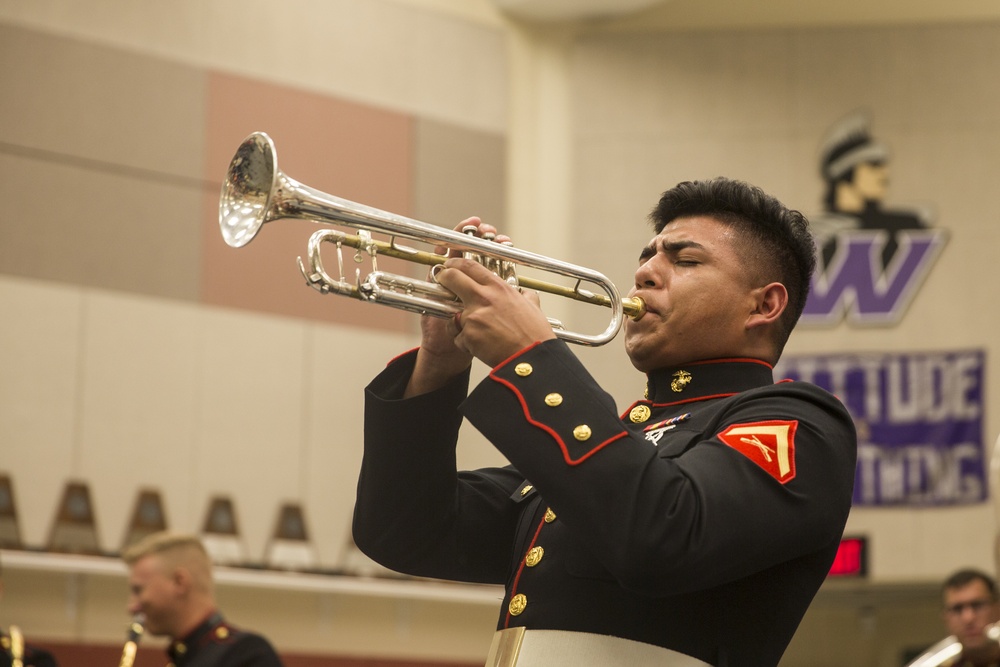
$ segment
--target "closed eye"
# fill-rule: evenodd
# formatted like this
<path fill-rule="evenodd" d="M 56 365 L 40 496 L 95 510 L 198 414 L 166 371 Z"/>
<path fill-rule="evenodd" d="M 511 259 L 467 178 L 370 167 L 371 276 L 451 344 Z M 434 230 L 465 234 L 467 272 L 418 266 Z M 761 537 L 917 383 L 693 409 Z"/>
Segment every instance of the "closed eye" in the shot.
<path fill-rule="evenodd" d="M 677 242 L 663 242 L 658 249 L 655 243 L 645 246 L 640 253 L 639 261 L 641 265 L 657 254 L 658 250 L 663 252 L 674 265 L 691 266 L 702 263 L 696 255 L 705 252 L 705 247 L 699 243 L 692 241 L 679 241 Z"/>

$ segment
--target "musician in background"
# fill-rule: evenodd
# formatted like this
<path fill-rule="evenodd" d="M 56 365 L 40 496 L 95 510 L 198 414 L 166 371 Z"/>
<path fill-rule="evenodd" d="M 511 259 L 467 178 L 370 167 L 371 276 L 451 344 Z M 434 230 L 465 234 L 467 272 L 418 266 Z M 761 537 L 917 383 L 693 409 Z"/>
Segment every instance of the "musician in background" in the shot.
<path fill-rule="evenodd" d="M 835 557 L 851 503 L 857 440 L 850 416 L 839 400 L 814 386 L 800 382 L 775 383 L 771 372 L 804 306 L 816 257 L 805 218 L 761 191 L 737 180 L 686 182 L 666 191 L 651 214 L 655 237 L 640 250 L 631 295 L 645 300 L 646 314 L 625 323 L 625 348 L 633 366 L 644 375 L 645 392 L 622 414 L 563 341 L 557 339 L 533 294 L 521 293 L 476 262 L 453 256 L 435 278 L 460 298 L 465 309 L 452 319 L 423 318 L 420 348 L 397 358 L 367 387 L 364 454 L 354 518 L 354 540 L 366 554 L 389 568 L 416 575 L 505 585 L 506 590 L 487 664 L 538 667 L 776 665 Z M 457 472 L 455 448 L 464 416 L 513 464 L 507 467 Z M 470 365 L 474 356 L 492 368 L 489 375 L 469 394 Z M 464 222 L 483 233 L 496 231 L 475 218 Z"/>
<path fill-rule="evenodd" d="M 942 588 L 944 622 L 948 632 L 956 637 L 962 646 L 962 654 L 950 662 L 943 663 L 945 667 L 1000 667 L 1000 644 L 986 636 L 986 627 L 1000 621 L 1000 605 L 995 580 L 983 572 L 973 569 L 962 569 L 949 576 Z"/>
<path fill-rule="evenodd" d="M 173 667 L 281 667 L 282 662 L 268 641 L 260 635 L 235 628 L 225 620 L 216 605 L 211 559 L 197 536 L 160 532 L 148 536 L 128 548 L 122 556 L 129 568 L 129 590 L 128 613 L 133 616 L 142 614 L 146 633 L 171 638 L 167 651 Z"/>
<path fill-rule="evenodd" d="M 16 626 L 11 626 L 6 629 L 0 628 L 0 667 L 10 667 L 17 660 L 25 667 L 57 667 L 57 662 L 51 653 L 34 645 L 25 643 L 24 637 Z M 0 565 L 0 600 L 3 596 L 2 563 Z"/>

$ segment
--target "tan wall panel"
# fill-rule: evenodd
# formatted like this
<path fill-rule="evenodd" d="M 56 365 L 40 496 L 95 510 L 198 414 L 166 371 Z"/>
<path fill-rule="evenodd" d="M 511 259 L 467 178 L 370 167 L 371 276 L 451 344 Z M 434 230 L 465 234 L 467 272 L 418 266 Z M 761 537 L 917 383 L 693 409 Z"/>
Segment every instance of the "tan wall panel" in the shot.
<path fill-rule="evenodd" d="M 46 152 L 53 161 L 70 162 L 75 158 L 94 161 L 90 168 L 140 169 L 154 172 L 153 178 L 181 177 L 190 181 L 201 176 L 204 96 L 204 73 L 190 67 L 97 45 L 0 25 L 0 86 L 4 91 L 4 102 L 0 106 L 0 142 Z"/>
<path fill-rule="evenodd" d="M 127 530 L 140 488 L 159 490 L 169 528 L 194 528 L 190 516 L 205 509 L 197 503 L 200 479 L 191 473 L 202 453 L 196 434 L 202 419 L 203 398 L 198 390 L 200 369 L 204 363 L 203 325 L 196 305 L 170 300 L 155 300 L 136 295 L 111 292 L 91 292 L 84 301 L 81 376 L 78 401 L 80 412 L 79 438 L 75 445 L 76 475 L 89 483 L 102 550 L 115 552 L 124 547 Z"/>
<path fill-rule="evenodd" d="M 198 213 L 202 202 L 201 190 L 176 183 L 93 169 L 76 165 L 0 153 L 0 197 L 6 206 L 0 222 L 0 273 L 71 283 L 79 285 L 191 300 L 198 296 L 200 258 Z"/>
<path fill-rule="evenodd" d="M 407 216 L 412 208 L 412 121 L 406 116 L 284 87 L 217 74 L 211 77 L 207 123 L 206 178 L 222 182 L 233 154 L 246 136 L 255 131 L 266 131 L 275 142 L 279 169 L 298 181 L 325 192 Z M 321 295 L 305 287 L 294 258 L 305 254 L 307 239 L 316 227 L 307 221 L 277 221 L 264 228 L 259 239 L 237 252 L 224 244 L 218 230 L 218 198 L 205 196 L 203 221 L 204 267 L 203 300 L 208 303 L 363 326 L 402 331 L 409 319 L 399 312 Z M 336 260 L 331 252 L 328 272 L 336 274 Z"/>
<path fill-rule="evenodd" d="M 232 499 L 248 561 L 260 562 L 281 501 L 298 495 L 303 463 L 303 404 L 304 322 L 222 310 L 203 311 L 204 336 L 199 380 L 194 389 L 198 396 L 200 412 L 194 435 L 197 456 L 187 463 L 196 514 L 178 528 L 200 531 L 206 518 L 210 496 L 223 495 Z"/>
<path fill-rule="evenodd" d="M 442 11 L 446 4 L 373 0 L 362 2 L 354 0 L 287 0 L 278 12 L 267 0 L 219 0 L 167 5 L 110 0 L 84 5 L 73 0 L 8 0 L 0 5 L 0 21 L 30 26 L 146 54 L 165 55 L 180 62 L 280 82 L 370 104 L 492 131 L 503 131 L 506 121 L 506 62 L 504 22 L 491 0 L 462 0 L 462 11 Z"/>
<path fill-rule="evenodd" d="M 419 120 L 416 125 L 415 148 L 415 216 L 424 221 L 450 228 L 465 218 L 475 215 L 503 230 L 505 224 L 506 144 L 502 135 L 471 130 L 429 120 Z"/>
<path fill-rule="evenodd" d="M 83 333 L 81 289 L 0 276 L 0 308 L 4 322 L 0 332 L 0 470 L 11 477 L 22 543 L 41 548 L 46 542 L 64 481 L 78 472 L 74 454 L 79 432 L 79 409 L 77 398 L 80 386 L 80 359 Z"/>

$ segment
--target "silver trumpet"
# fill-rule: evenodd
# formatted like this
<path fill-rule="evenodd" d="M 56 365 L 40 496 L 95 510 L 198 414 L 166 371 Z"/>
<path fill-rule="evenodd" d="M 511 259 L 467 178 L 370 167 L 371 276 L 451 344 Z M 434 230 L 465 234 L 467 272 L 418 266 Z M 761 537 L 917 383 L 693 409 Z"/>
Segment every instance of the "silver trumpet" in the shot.
<path fill-rule="evenodd" d="M 638 319 L 646 312 L 641 298 L 622 298 L 612 281 L 596 271 L 474 236 L 474 226 L 464 234 L 336 197 L 299 183 L 278 170 L 274 142 L 264 133 L 253 133 L 244 140 L 232 160 L 221 192 L 219 215 L 221 232 L 227 244 L 238 249 L 251 241 L 266 222 L 286 218 L 341 225 L 360 230 L 356 236 L 332 229 L 317 230 L 310 238 L 307 249 L 308 262 L 297 260 L 308 284 L 322 293 L 333 293 L 427 315 L 447 318 L 462 310 L 462 304 L 453 293 L 437 283 L 379 271 L 376 258 L 381 255 L 430 266 L 432 281 L 436 266 L 446 262 L 446 256 L 401 245 L 398 238 L 454 249 L 483 264 L 511 285 L 611 308 L 611 319 L 603 333 L 590 335 L 568 331 L 556 320 L 549 320 L 557 336 L 569 342 L 592 346 L 604 345 L 616 336 L 626 316 Z M 515 275 L 517 266 L 541 269 L 576 281 L 571 288 Z M 359 269 L 351 279 L 345 276 L 342 246 L 355 248 L 355 261 L 371 260 L 372 270 L 363 280 Z M 323 243 L 336 244 L 340 277 L 334 278 L 324 268 L 320 250 Z M 372 239 L 372 232 L 388 235 L 389 242 Z M 604 294 L 584 289 L 584 285 L 597 286 Z"/>
<path fill-rule="evenodd" d="M 131 620 L 128 626 L 126 634 L 126 640 L 118 667 L 133 667 L 134 662 L 137 654 L 138 644 L 144 632 L 144 625 L 145 619 L 142 614 L 136 614 Z"/>
<path fill-rule="evenodd" d="M 950 664 L 951 660 L 962 653 L 962 645 L 956 636 L 952 635 L 943 639 L 931 646 L 907 664 L 906 667 L 938 667 L 942 665 Z M 1000 624 L 992 624 L 986 628 L 986 637 L 993 642 L 1000 642 Z"/>

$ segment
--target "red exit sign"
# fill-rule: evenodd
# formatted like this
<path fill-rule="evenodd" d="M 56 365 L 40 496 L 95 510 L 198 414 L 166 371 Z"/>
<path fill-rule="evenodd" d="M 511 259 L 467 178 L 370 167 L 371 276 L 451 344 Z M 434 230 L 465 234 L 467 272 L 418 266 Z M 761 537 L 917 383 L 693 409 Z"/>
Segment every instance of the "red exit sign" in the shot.
<path fill-rule="evenodd" d="M 833 577 L 863 577 L 867 575 L 867 539 L 863 537 L 845 537 L 841 541 L 838 551 L 828 576 Z"/>

